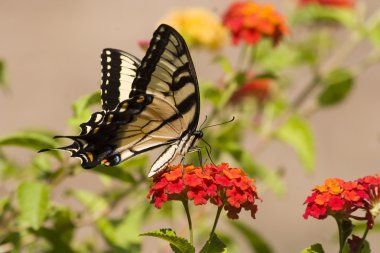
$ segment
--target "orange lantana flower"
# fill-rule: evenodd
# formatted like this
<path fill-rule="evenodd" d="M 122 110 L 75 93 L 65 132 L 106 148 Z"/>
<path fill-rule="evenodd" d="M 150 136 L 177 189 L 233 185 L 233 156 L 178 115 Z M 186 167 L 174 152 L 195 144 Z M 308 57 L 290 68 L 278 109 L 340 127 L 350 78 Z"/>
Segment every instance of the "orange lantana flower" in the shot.
<path fill-rule="evenodd" d="M 257 43 L 263 37 L 270 37 L 276 45 L 284 35 L 288 33 L 288 28 L 285 23 L 283 16 L 278 13 L 271 5 L 265 4 L 259 4 L 252 2 L 236 2 L 229 7 L 224 15 L 223 20 L 224 25 L 230 30 L 232 36 L 232 40 L 235 45 L 241 40 L 252 45 Z"/>

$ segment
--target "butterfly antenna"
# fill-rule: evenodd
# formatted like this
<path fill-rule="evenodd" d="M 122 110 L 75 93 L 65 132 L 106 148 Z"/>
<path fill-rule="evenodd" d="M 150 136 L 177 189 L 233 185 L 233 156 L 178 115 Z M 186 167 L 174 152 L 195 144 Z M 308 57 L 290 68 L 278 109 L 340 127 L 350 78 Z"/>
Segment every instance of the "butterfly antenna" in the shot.
<path fill-rule="evenodd" d="M 213 127 L 226 124 L 233 122 L 235 120 L 235 116 L 233 116 L 230 120 L 220 123 L 212 125 L 206 126 L 202 128 L 201 127 L 201 131 L 202 131 L 207 128 Z"/>
<path fill-rule="evenodd" d="M 206 122 L 208 118 L 208 116 L 206 115 L 204 120 L 200 126 L 199 128 L 202 129 L 202 127 Z"/>

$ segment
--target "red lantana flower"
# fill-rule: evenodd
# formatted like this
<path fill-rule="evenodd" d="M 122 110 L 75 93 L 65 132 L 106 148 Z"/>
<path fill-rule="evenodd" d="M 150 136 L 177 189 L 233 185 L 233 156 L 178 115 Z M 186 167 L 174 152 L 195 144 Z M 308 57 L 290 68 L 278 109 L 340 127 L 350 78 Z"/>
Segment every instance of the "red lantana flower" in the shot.
<path fill-rule="evenodd" d="M 253 45 L 257 43 L 262 37 L 270 37 L 276 45 L 286 33 L 287 35 L 288 29 L 283 18 L 271 5 L 265 4 L 259 4 L 252 2 L 236 2 L 229 7 L 223 17 L 223 23 L 230 31 L 232 35 L 232 40 L 235 45 L 241 40 L 242 40 L 248 44 Z"/>
<path fill-rule="evenodd" d="M 300 5 L 318 4 L 319 5 L 336 7 L 353 8 L 354 6 L 354 0 L 301 0 L 299 1 Z"/>
<path fill-rule="evenodd" d="M 303 216 L 306 220 L 310 216 L 311 216 L 317 219 L 325 219 L 328 215 L 337 216 L 344 218 L 349 218 L 352 213 L 357 210 L 357 208 L 363 204 L 363 199 L 360 198 L 364 189 L 361 185 L 355 184 L 351 182 L 347 183 L 341 179 L 337 178 L 330 178 L 332 179 L 327 179 L 323 185 L 315 187 L 312 194 L 307 198 L 304 204 L 308 204 L 306 210 Z"/>
<path fill-rule="evenodd" d="M 261 102 L 265 101 L 270 95 L 270 83 L 271 79 L 267 78 L 254 78 L 245 83 L 240 87 L 238 88 L 231 98 L 231 102 L 235 103 L 241 101 L 242 98 L 248 97 L 252 97 L 256 99 Z"/>
<path fill-rule="evenodd" d="M 163 203 L 172 200 L 189 200 L 193 201 L 195 205 L 202 205 L 209 202 L 220 207 L 223 206 L 227 212 L 227 216 L 232 219 L 237 219 L 242 208 L 251 212 L 252 219 L 254 218 L 257 211 L 257 207 L 255 201 L 259 199 L 253 179 L 248 178 L 244 171 L 239 168 L 230 168 L 226 162 L 216 166 L 212 164 L 206 165 L 202 168 L 189 165 L 183 168 L 182 165 L 174 165 L 169 167 L 165 172 L 154 177 L 150 190 L 147 196 L 157 208 L 161 208 Z"/>
<path fill-rule="evenodd" d="M 308 196 L 304 204 L 307 204 L 306 210 L 303 216 L 306 219 L 311 216 L 317 219 L 324 219 L 329 215 L 341 219 L 347 219 L 366 220 L 368 228 L 372 228 L 374 223 L 374 219 L 380 212 L 380 177 L 376 176 L 369 176 L 353 181 L 347 181 L 337 178 L 327 179 L 323 185 L 315 187 L 312 194 Z M 359 216 L 353 213 L 359 210 L 365 215 Z"/>

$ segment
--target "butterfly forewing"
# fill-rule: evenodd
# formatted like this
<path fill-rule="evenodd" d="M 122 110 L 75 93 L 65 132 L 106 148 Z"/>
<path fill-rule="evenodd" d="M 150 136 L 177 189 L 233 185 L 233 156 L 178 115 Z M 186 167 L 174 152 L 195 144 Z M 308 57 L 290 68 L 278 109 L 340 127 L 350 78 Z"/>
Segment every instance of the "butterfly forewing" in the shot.
<path fill-rule="evenodd" d="M 108 48 L 104 49 L 101 55 L 102 75 L 102 81 L 101 88 L 102 108 L 106 111 L 115 109 L 119 103 L 129 98 L 130 93 L 132 88 L 132 83 L 135 78 L 137 69 L 140 65 L 140 60 L 132 55 L 126 52 L 120 50 Z"/>
<path fill-rule="evenodd" d="M 161 96 L 171 104 L 177 108 L 178 112 L 177 117 L 173 117 L 171 120 L 182 117 L 187 125 L 184 128 L 184 132 L 194 131 L 198 123 L 199 115 L 199 93 L 197 80 L 195 70 L 188 50 L 185 42 L 179 33 L 172 28 L 166 25 L 161 25 L 155 32 L 151 41 L 150 46 L 145 56 L 142 61 L 141 66 L 137 69 L 136 78 L 132 84 L 132 90 L 131 94 L 137 95 L 143 93 L 154 94 L 154 96 Z"/>

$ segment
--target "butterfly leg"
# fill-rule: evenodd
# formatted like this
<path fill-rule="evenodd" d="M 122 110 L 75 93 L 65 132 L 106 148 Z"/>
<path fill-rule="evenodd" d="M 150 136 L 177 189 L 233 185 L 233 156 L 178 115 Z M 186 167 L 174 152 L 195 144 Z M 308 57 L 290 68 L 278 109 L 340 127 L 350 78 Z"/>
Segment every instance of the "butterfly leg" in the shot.
<path fill-rule="evenodd" d="M 203 162 L 201 149 L 197 146 L 196 148 L 199 160 L 199 163 L 203 170 Z"/>

